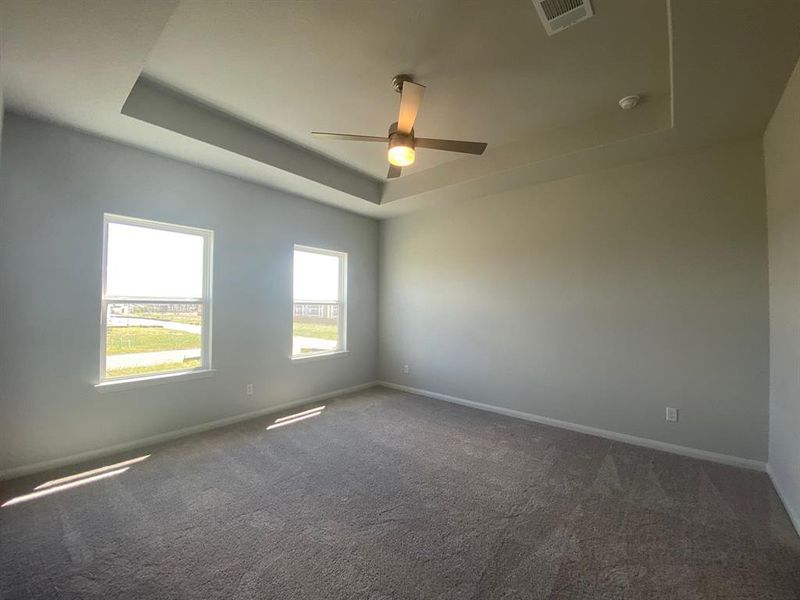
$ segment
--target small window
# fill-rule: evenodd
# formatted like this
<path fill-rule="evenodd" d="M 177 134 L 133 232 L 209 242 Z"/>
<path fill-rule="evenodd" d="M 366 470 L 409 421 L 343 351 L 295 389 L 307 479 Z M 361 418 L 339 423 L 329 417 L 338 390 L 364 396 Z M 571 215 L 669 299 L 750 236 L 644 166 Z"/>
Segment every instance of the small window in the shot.
<path fill-rule="evenodd" d="M 210 369 L 210 309 L 212 231 L 105 214 L 102 286 L 102 316 L 100 381 L 129 379 Z"/>
<path fill-rule="evenodd" d="M 297 358 L 346 351 L 346 279 L 347 254 L 339 252 L 295 245 L 294 252 L 293 287 L 294 291 L 293 320 L 293 344 L 292 357 Z"/>

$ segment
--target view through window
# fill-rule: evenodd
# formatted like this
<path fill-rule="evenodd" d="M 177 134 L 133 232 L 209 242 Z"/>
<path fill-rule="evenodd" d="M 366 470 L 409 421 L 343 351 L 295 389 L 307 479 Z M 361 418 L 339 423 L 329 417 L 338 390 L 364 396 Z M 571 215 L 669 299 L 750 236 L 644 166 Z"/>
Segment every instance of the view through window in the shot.
<path fill-rule="evenodd" d="M 293 356 L 298 357 L 342 351 L 346 349 L 346 253 L 332 251 L 295 245 L 294 256 L 293 351 Z"/>
<path fill-rule="evenodd" d="M 128 378 L 210 368 L 209 337 L 211 231 L 116 216 L 106 214 L 102 309 L 101 380 Z"/>

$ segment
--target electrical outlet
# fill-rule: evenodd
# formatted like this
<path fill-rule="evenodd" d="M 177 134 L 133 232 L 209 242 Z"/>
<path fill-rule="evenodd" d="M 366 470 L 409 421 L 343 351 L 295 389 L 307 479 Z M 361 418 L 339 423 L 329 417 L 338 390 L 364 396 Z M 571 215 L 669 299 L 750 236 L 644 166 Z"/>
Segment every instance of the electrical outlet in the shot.
<path fill-rule="evenodd" d="M 403 374 L 409 374 L 410 370 L 409 369 L 409 365 L 405 364 L 407 365 L 403 365 L 403 369 L 402 370 Z"/>
<path fill-rule="evenodd" d="M 249 395 L 253 395 L 254 391 L 254 387 L 252 383 L 246 385 L 246 394 Z"/>
<path fill-rule="evenodd" d="M 666 407 L 666 420 L 669 422 L 678 422 L 678 409 L 671 407 Z"/>

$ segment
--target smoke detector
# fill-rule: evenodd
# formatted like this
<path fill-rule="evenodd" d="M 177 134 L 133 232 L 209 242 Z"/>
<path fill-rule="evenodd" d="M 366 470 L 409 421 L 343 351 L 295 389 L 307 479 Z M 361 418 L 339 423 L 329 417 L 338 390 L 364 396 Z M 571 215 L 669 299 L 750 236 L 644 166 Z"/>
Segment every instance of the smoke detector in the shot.
<path fill-rule="evenodd" d="M 593 11 L 589 0 L 532 0 L 547 33 L 551 36 L 578 23 L 586 20 L 593 16 Z"/>
<path fill-rule="evenodd" d="M 621 98 L 618 103 L 620 107 L 624 110 L 630 110 L 634 108 L 639 104 L 640 100 L 640 96 L 636 95 L 632 95 Z"/>

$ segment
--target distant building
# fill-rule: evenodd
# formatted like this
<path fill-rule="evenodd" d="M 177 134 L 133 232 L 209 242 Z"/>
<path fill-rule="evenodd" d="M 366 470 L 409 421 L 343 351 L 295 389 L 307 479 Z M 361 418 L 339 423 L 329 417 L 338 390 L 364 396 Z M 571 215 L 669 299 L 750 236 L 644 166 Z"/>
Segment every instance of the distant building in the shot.
<path fill-rule="evenodd" d="M 294 317 L 303 317 L 325 319 L 334 319 L 338 318 L 339 305 L 335 304 L 315 303 L 299 302 L 294 302 Z"/>

